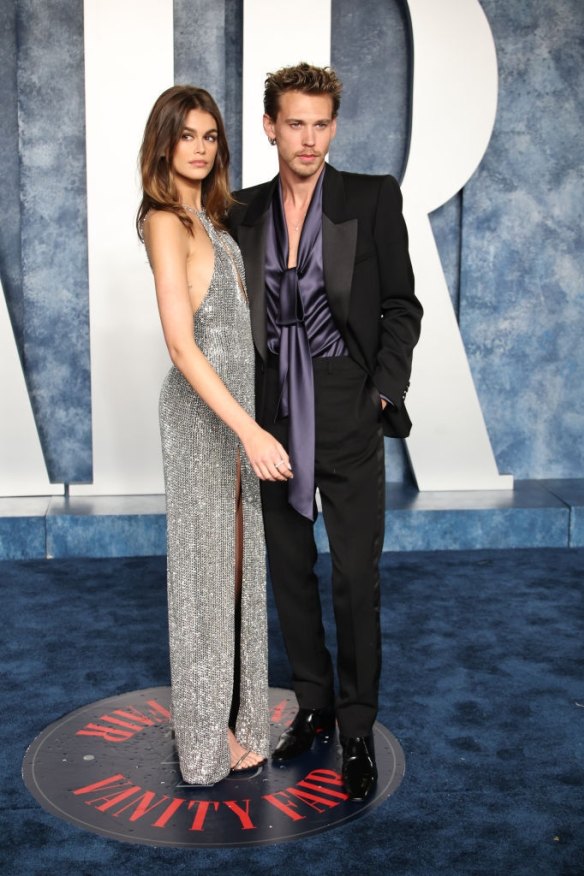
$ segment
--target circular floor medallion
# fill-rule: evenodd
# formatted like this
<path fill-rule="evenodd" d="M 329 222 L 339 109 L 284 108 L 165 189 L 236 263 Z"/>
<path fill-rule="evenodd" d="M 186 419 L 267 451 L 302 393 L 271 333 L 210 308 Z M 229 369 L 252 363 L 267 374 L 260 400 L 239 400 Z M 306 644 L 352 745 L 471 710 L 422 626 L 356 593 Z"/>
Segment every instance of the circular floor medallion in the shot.
<path fill-rule="evenodd" d="M 394 736 L 378 722 L 374 725 L 374 739 L 379 776 L 375 792 L 363 803 L 347 801 L 340 777 L 340 754 L 336 735 L 329 743 L 317 739 L 310 751 L 283 767 L 269 762 L 243 775 L 232 775 L 212 787 L 194 787 L 181 781 L 169 720 L 170 688 L 160 687 L 126 693 L 89 704 L 67 715 L 47 727 L 30 746 L 24 758 L 23 775 L 27 788 L 47 811 L 79 827 L 116 840 L 158 846 L 185 847 L 231 847 L 281 842 L 300 838 L 341 826 L 377 806 L 399 787 L 405 768 L 403 751 Z M 270 691 L 272 747 L 293 718 L 297 707 L 293 692 L 273 687 Z"/>

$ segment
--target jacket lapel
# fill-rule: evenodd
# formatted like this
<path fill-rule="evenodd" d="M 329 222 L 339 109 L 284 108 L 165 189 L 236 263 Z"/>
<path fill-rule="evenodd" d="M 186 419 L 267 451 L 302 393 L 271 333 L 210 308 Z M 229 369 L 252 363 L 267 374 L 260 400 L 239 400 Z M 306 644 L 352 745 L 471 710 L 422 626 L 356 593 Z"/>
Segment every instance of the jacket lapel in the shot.
<path fill-rule="evenodd" d="M 323 183 L 323 260 L 326 289 L 331 309 L 340 330 L 344 334 L 348 317 L 357 239 L 358 223 L 356 218 L 348 218 L 346 212 L 344 186 L 342 175 L 328 164 L 325 169 L 325 177 Z"/>
<path fill-rule="evenodd" d="M 268 210 L 278 178 L 276 176 L 272 181 L 262 186 L 248 208 L 243 221 L 238 230 L 238 241 L 244 260 L 246 275 L 246 283 L 250 305 L 250 313 L 253 341 L 260 355 L 265 361 L 267 354 L 265 285 L 265 252 Z"/>
<path fill-rule="evenodd" d="M 357 218 L 347 218 L 346 212 L 344 187 L 342 175 L 327 163 L 323 185 L 323 261 L 326 290 L 333 315 L 340 330 L 344 335 L 349 313 L 350 297 L 357 240 Z M 278 179 L 277 175 L 272 181 L 259 188 L 258 193 L 248 207 L 243 221 L 238 230 L 238 241 L 244 258 L 253 338 L 256 348 L 264 360 L 267 355 L 265 285 L 265 248 L 267 232 L 267 213 Z"/>
<path fill-rule="evenodd" d="M 266 328 L 264 256 L 267 227 L 266 215 L 263 220 L 252 226 L 240 226 L 238 234 L 239 243 L 244 259 L 246 278 L 246 284 L 250 307 L 250 315 L 253 339 L 256 347 L 262 358 L 266 359 Z"/>

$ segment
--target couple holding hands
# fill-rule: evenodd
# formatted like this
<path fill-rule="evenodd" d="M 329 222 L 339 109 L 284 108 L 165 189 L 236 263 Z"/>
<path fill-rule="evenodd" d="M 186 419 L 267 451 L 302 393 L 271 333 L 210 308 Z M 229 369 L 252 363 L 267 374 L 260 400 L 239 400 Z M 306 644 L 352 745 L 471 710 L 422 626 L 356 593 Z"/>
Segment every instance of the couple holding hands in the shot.
<path fill-rule="evenodd" d="M 270 756 L 281 764 L 309 750 L 317 734 L 330 739 L 338 722 L 343 784 L 350 800 L 365 800 L 377 778 L 371 730 L 376 717 L 381 653 L 379 618 L 379 560 L 383 544 L 385 484 L 383 435 L 406 437 L 411 426 L 404 404 L 423 309 L 415 296 L 399 187 L 394 178 L 340 172 L 324 162 L 336 130 L 342 85 L 333 70 L 302 63 L 267 75 L 264 97 L 264 131 L 278 154 L 279 174 L 269 182 L 230 194 L 228 178 L 229 152 L 222 118 L 212 97 L 204 89 L 177 85 L 160 95 L 148 119 L 140 156 L 143 190 L 137 225 L 153 271 L 163 332 L 173 364 L 163 384 L 159 405 L 167 506 L 168 592 L 173 722 L 181 772 L 186 783 L 211 785 L 233 771 L 256 768 Z M 269 749 L 265 550 L 299 710 L 271 753 Z M 333 600 L 337 637 L 337 684 L 325 641 L 315 564 L 316 487 L 319 491 L 331 551 Z"/>

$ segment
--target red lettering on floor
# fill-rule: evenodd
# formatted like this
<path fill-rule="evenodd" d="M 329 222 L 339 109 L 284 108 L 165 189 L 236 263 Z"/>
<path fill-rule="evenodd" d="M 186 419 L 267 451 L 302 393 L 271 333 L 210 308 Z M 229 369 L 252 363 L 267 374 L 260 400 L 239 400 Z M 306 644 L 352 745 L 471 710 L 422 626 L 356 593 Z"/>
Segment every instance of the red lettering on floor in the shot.
<path fill-rule="evenodd" d="M 73 791 L 74 795 L 78 795 L 91 792 L 95 790 L 102 789 L 106 787 L 120 787 L 129 782 L 129 780 L 122 774 L 117 774 L 100 781 L 83 787 Z"/>
<path fill-rule="evenodd" d="M 256 829 L 249 815 L 249 810 L 250 800 L 247 799 L 242 802 L 245 804 L 245 809 L 242 809 L 238 803 L 234 801 L 223 801 L 224 805 L 226 806 L 237 815 L 241 823 L 243 830 Z"/>
<path fill-rule="evenodd" d="M 215 811 L 217 811 L 219 807 L 219 802 L 213 801 L 201 801 L 193 800 L 188 803 L 188 808 L 189 810 L 196 806 L 197 810 L 191 826 L 188 830 L 195 831 L 202 831 L 204 828 L 204 823 L 210 806 L 213 806 Z"/>
<path fill-rule="evenodd" d="M 105 724 L 88 723 L 80 730 L 76 731 L 76 735 L 97 736 L 108 742 L 124 742 L 143 730 L 145 726 L 154 726 L 155 724 L 166 723 L 170 720 L 170 712 L 155 700 L 150 700 L 146 703 L 149 708 L 149 713 L 145 714 L 131 705 L 127 710 L 117 709 L 110 715 L 103 715 L 98 719 Z M 116 725 L 112 727 L 104 726 L 106 724 Z M 120 731 L 118 727 L 128 728 Z M 126 718 L 131 720 L 120 720 Z"/>
<path fill-rule="evenodd" d="M 123 802 L 133 795 L 141 794 L 130 802 L 111 813 L 115 818 L 132 808 L 137 807 L 128 820 L 134 822 L 148 814 L 170 800 L 168 805 L 159 816 L 152 826 L 161 828 L 165 826 L 173 815 L 186 801 L 182 798 L 176 798 L 172 799 L 164 795 L 153 803 L 156 798 L 155 792 L 145 791 L 139 786 L 135 785 L 122 774 L 117 774 L 73 791 L 76 796 L 101 791 L 109 790 L 113 793 L 99 795 L 83 801 L 88 805 L 93 805 L 102 801 L 101 805 L 95 806 L 97 810 L 104 812 Z"/>
<path fill-rule="evenodd" d="M 112 715 L 102 715 L 99 720 L 113 724 L 119 726 L 125 727 L 131 730 L 133 735 L 140 731 L 144 729 L 143 725 L 138 724 L 122 720 Z M 151 722 L 152 726 L 155 722 Z"/>
<path fill-rule="evenodd" d="M 275 724 L 279 724 L 280 723 L 287 704 L 287 700 L 282 700 L 275 705 L 272 711 L 271 716 L 271 722 Z"/>
<path fill-rule="evenodd" d="M 318 812 L 322 813 L 326 811 L 326 808 L 319 807 L 318 803 L 322 803 L 326 806 L 324 807 L 333 808 L 338 805 L 340 801 L 333 800 L 312 794 L 294 787 L 290 787 L 286 789 L 287 793 L 299 799 Z"/>
<path fill-rule="evenodd" d="M 326 788 L 321 785 L 312 784 L 304 780 L 297 783 L 298 787 L 306 788 L 310 790 L 315 790 L 344 801 L 349 799 L 347 794 L 344 792 Z"/>
<path fill-rule="evenodd" d="M 342 786 L 343 782 L 341 774 L 335 771 L 322 768 L 324 769 L 315 769 L 305 776 L 305 780 L 317 781 L 337 786 Z"/>
<path fill-rule="evenodd" d="M 93 805 L 101 801 L 105 801 L 100 805 L 96 805 L 95 808 L 100 811 L 104 812 L 126 799 L 142 791 L 141 787 L 128 782 L 129 787 L 119 793 L 105 794 L 83 801 L 88 805 Z"/>
<path fill-rule="evenodd" d="M 292 800 L 288 805 L 277 798 L 277 795 L 286 795 L 285 790 L 274 794 L 263 795 L 263 799 L 267 800 L 272 805 L 276 807 L 294 821 L 302 820 L 306 817 L 296 812 L 297 806 Z"/>
<path fill-rule="evenodd" d="M 185 801 L 183 798 L 174 798 L 167 808 L 153 824 L 153 827 L 164 828 L 172 816 L 180 807 Z"/>
<path fill-rule="evenodd" d="M 171 715 L 170 711 L 160 704 L 155 700 L 150 700 L 146 703 L 152 708 L 150 709 L 154 712 L 154 716 L 161 716 L 164 720 L 163 722 L 159 720 L 158 723 L 161 723 L 170 721 Z"/>
<path fill-rule="evenodd" d="M 113 712 L 114 715 L 118 715 L 125 718 L 128 718 L 146 726 L 153 726 L 161 721 L 157 720 L 154 720 L 143 713 L 133 706 L 130 706 L 125 709 L 115 709 Z"/>
<path fill-rule="evenodd" d="M 164 795 L 153 803 L 156 798 L 156 794 L 151 791 L 146 791 L 140 796 L 121 807 L 116 811 L 111 813 L 115 818 L 123 813 L 135 807 L 135 810 L 129 818 L 130 823 L 136 821 L 166 802 L 170 799 L 167 795 Z"/>
<path fill-rule="evenodd" d="M 83 729 L 76 731 L 76 735 L 93 736 L 103 738 L 105 741 L 117 743 L 124 742 L 131 738 L 135 735 L 135 731 L 122 730 L 114 727 L 109 727 L 93 723 L 88 723 Z"/>

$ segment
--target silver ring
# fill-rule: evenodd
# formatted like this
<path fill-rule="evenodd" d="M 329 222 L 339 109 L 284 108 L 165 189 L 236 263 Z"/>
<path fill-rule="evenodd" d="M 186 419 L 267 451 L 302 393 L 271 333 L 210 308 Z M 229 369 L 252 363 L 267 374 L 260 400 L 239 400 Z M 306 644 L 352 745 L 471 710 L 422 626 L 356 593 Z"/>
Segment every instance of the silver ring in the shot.
<path fill-rule="evenodd" d="M 275 463 L 274 462 L 274 466 L 277 470 L 283 463 L 284 465 L 284 460 L 281 459 L 279 462 Z"/>

